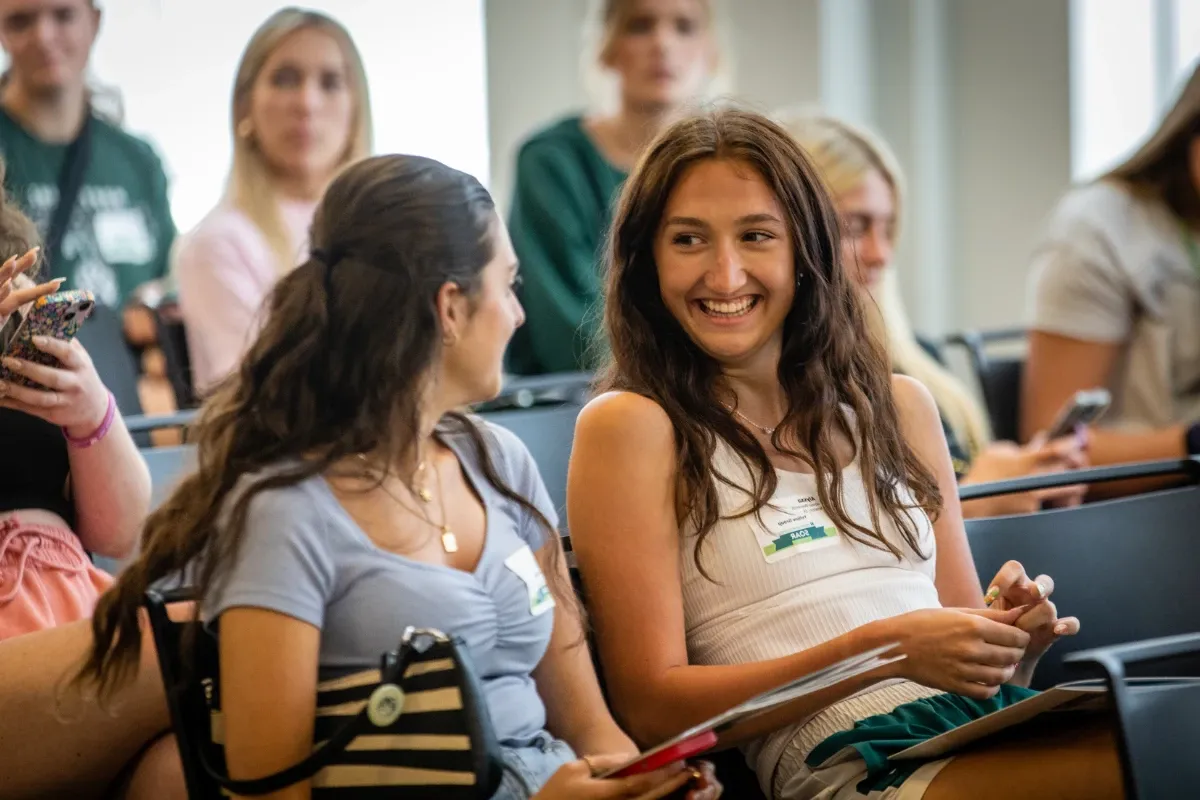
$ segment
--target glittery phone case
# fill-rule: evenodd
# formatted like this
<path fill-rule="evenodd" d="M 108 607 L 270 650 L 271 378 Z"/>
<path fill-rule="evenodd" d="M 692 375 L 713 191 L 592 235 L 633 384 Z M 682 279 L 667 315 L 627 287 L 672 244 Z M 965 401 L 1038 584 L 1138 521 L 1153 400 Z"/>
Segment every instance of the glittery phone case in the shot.
<path fill-rule="evenodd" d="M 85 290 L 69 290 L 43 296 L 35 300 L 9 342 L 4 355 L 48 366 L 58 366 L 57 359 L 34 346 L 32 339 L 36 336 L 46 336 L 62 340 L 73 340 L 84 320 L 92 313 L 95 303 L 93 293 Z M 0 379 L 32 388 L 44 388 L 34 382 L 0 365 Z"/>

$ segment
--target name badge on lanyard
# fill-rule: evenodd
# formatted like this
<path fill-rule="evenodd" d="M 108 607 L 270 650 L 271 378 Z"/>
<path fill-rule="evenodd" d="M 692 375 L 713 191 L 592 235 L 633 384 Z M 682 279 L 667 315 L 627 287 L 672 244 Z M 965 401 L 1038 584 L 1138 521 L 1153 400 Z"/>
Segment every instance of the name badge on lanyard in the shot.
<path fill-rule="evenodd" d="M 772 499 L 771 504 L 760 510 L 762 525 L 752 524 L 758 545 L 766 561 L 772 563 L 809 551 L 831 546 L 837 543 L 839 534 L 832 521 L 821 507 L 818 499 L 813 496 L 786 495 Z"/>

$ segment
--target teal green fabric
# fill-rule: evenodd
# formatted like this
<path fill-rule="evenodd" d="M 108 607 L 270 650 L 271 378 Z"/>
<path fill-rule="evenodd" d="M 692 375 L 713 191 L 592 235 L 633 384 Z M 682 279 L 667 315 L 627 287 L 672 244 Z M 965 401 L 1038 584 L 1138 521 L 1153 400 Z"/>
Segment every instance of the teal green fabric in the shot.
<path fill-rule="evenodd" d="M 950 693 L 920 699 L 897 707 L 891 712 L 874 716 L 858 721 L 852 729 L 834 734 L 823 741 L 810 753 L 806 761 L 810 769 L 815 769 L 846 747 L 853 747 L 866 763 L 867 777 L 856 786 L 857 791 L 864 795 L 900 785 L 925 762 L 917 760 L 893 763 L 888 760 L 889 756 L 1037 694 L 1034 690 L 1006 684 L 992 699 L 981 701 Z"/>
<path fill-rule="evenodd" d="M 601 289 L 600 266 L 614 202 L 627 174 L 605 160 L 583 128 L 581 117 L 572 115 L 535 134 L 521 146 L 517 159 L 514 190 L 510 211 L 509 228 L 523 278 L 520 296 L 526 315 L 526 323 L 518 329 L 509 348 L 507 370 L 526 375 L 594 368 L 594 344 L 599 327 Z"/>
<path fill-rule="evenodd" d="M 76 205 L 54 264 L 46 266 L 47 276 L 68 278 L 64 288 L 89 289 L 102 304 L 117 308 L 124 306 L 136 287 L 167 275 L 169 253 L 176 234 L 167 196 L 167 180 L 160 160 L 150 145 L 99 117 L 93 127 L 92 153 Z M 68 146 L 61 144 L 49 144 L 37 139 L 0 107 L 0 149 L 5 161 L 4 186 L 10 197 L 31 217 L 45 238 L 58 197 L 58 182 Z"/>

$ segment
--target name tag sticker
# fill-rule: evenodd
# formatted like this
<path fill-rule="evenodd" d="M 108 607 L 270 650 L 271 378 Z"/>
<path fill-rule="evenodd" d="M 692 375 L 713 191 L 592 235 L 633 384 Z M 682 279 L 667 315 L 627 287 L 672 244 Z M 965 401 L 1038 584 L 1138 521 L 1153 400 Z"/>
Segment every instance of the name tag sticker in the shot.
<path fill-rule="evenodd" d="M 534 554 L 527 544 L 505 559 L 505 566 L 520 578 L 525 585 L 528 593 L 530 612 L 532 616 L 540 616 L 555 607 L 555 601 Z"/>
<path fill-rule="evenodd" d="M 766 561 L 772 563 L 807 551 L 835 545 L 839 534 L 832 521 L 821 507 L 817 497 L 792 495 L 773 498 L 770 505 L 760 510 L 763 525 L 752 524 L 757 543 Z"/>
<path fill-rule="evenodd" d="M 136 209 L 119 209 L 96 212 L 93 223 L 96 244 L 104 261 L 109 264 L 143 264 L 149 262 L 155 255 L 155 242 L 147 226 L 142 213 Z"/>

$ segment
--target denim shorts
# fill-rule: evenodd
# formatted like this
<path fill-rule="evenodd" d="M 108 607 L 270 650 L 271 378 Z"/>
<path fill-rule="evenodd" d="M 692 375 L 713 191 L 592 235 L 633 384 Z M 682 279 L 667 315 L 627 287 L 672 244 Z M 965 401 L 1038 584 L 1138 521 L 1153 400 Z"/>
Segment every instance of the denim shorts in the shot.
<path fill-rule="evenodd" d="M 505 768 L 503 779 L 497 792 L 493 796 L 493 800 L 528 800 L 533 792 L 538 791 L 561 766 L 577 758 L 569 744 L 555 738 L 546 732 L 541 732 L 528 742 L 520 745 L 503 745 L 501 754 Z"/>

